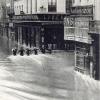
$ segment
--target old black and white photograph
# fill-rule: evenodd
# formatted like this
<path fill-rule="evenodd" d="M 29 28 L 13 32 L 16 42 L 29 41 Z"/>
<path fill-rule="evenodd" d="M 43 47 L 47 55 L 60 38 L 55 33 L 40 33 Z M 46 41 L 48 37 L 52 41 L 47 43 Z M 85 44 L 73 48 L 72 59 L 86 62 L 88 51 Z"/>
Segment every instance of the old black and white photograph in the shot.
<path fill-rule="evenodd" d="M 100 100 L 100 0 L 0 0 L 0 100 Z"/>

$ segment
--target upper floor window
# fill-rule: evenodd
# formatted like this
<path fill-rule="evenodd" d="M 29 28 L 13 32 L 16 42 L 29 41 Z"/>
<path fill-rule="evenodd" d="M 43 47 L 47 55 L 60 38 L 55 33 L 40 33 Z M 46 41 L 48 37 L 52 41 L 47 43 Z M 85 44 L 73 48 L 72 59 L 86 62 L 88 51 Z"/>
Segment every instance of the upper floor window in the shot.
<path fill-rule="evenodd" d="M 72 0 L 73 5 L 75 2 L 75 0 Z"/>
<path fill-rule="evenodd" d="M 66 0 L 66 13 L 69 13 L 70 11 L 70 7 L 72 7 L 72 4 L 76 3 L 75 2 L 75 0 Z"/>
<path fill-rule="evenodd" d="M 23 4 L 22 6 L 22 12 L 23 10 Z"/>
<path fill-rule="evenodd" d="M 48 0 L 48 12 L 56 12 L 57 2 L 57 0 Z"/>

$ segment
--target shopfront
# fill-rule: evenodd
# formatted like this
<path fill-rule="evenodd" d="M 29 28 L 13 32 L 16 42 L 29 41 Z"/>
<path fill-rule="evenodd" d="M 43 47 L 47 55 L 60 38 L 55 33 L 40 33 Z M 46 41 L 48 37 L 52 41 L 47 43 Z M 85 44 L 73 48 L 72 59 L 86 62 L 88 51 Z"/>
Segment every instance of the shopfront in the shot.
<path fill-rule="evenodd" d="M 15 29 L 15 40 L 20 44 L 25 45 L 29 47 L 33 47 L 35 46 L 40 48 L 44 46 L 45 46 L 46 49 L 48 49 L 48 46 L 51 45 L 51 48 L 54 49 L 64 49 L 64 27 L 63 23 L 64 15 L 60 14 L 40 14 L 38 15 L 32 15 L 34 16 L 30 15 L 31 16 L 27 15 L 22 15 L 24 16 L 19 15 L 14 17 Z"/>
<path fill-rule="evenodd" d="M 66 50 L 75 52 L 75 69 L 82 72 L 82 73 L 86 73 L 84 72 L 89 71 L 87 72 L 88 74 L 90 70 L 90 66 L 89 57 L 91 51 L 90 48 L 92 43 L 92 39 L 90 34 L 89 33 L 89 23 L 93 18 L 93 6 L 75 6 L 77 7 L 72 7 L 70 13 L 70 15 L 65 17 L 64 22 L 64 38 L 65 42 Z"/>

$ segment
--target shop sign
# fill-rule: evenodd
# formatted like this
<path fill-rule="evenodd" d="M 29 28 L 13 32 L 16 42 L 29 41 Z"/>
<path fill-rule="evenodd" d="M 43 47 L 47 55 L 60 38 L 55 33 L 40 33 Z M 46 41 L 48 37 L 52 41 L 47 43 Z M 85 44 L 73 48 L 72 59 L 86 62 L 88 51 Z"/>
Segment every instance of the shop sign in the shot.
<path fill-rule="evenodd" d="M 60 15 L 56 14 L 40 14 L 34 15 L 35 14 L 31 15 L 16 15 L 12 18 L 15 20 L 25 20 L 29 21 L 27 20 L 34 21 L 63 21 L 64 17 L 64 15 L 58 14 Z"/>
<path fill-rule="evenodd" d="M 70 9 L 72 15 L 93 15 L 93 6 L 92 5 L 90 6 L 83 6 L 71 7 L 71 11 Z"/>
<path fill-rule="evenodd" d="M 91 17 L 73 17 L 69 16 L 71 17 L 66 17 L 64 20 L 64 39 L 67 40 L 71 40 L 85 43 L 89 43 L 90 45 L 89 34 L 88 36 L 89 28 L 89 22 L 91 19 Z"/>
<path fill-rule="evenodd" d="M 68 27 L 64 27 L 64 40 L 71 40 L 84 43 L 88 43 L 91 44 L 91 39 L 90 41 L 88 33 L 86 29 L 81 29 L 83 30 L 86 31 L 84 32 L 80 31 L 82 32 L 78 31 L 80 30 L 80 28 L 77 32 L 75 27 L 73 28 Z"/>
<path fill-rule="evenodd" d="M 74 36 L 75 38 L 75 33 L 74 28 L 70 27 L 64 27 L 64 40 L 75 40 L 75 39 Z"/>
<path fill-rule="evenodd" d="M 65 18 L 64 19 L 64 26 L 65 26 L 69 27 L 74 26 L 75 22 L 75 19 L 72 17 L 67 17 Z"/>
<path fill-rule="evenodd" d="M 19 15 L 17 16 L 18 15 L 14 16 L 14 18 L 12 19 L 17 20 L 38 20 L 38 16 L 36 15 Z"/>

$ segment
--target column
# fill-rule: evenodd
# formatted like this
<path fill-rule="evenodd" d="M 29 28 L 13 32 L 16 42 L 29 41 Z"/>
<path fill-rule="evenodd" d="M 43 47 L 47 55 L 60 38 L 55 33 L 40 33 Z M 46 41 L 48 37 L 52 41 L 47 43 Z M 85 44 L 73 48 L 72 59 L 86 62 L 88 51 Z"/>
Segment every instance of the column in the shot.
<path fill-rule="evenodd" d="M 99 81 L 100 79 L 100 33 L 99 36 L 99 59 L 98 57 L 99 61 Z"/>
<path fill-rule="evenodd" d="M 39 47 L 39 43 L 40 33 L 38 25 L 36 28 L 36 47 Z"/>
<path fill-rule="evenodd" d="M 41 38 L 40 36 L 41 40 L 41 47 L 44 47 L 45 43 L 44 45 L 44 28 L 43 25 L 40 29 L 41 33 Z"/>
<path fill-rule="evenodd" d="M 18 42 L 21 46 L 22 42 L 22 27 L 18 27 Z"/>
<path fill-rule="evenodd" d="M 93 47 L 91 45 L 90 50 L 90 77 L 93 77 Z"/>

